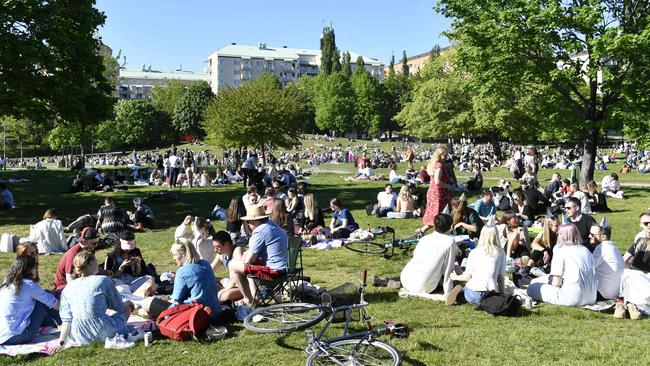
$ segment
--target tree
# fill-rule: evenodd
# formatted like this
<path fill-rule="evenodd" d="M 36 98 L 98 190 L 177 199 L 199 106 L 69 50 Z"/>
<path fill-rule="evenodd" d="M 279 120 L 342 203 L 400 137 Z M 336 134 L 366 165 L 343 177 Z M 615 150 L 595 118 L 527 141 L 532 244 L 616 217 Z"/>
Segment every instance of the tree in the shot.
<path fill-rule="evenodd" d="M 342 69 L 341 60 L 340 61 L 341 55 L 339 49 L 335 47 L 334 54 L 333 52 L 332 59 L 332 72 L 341 72 Z"/>
<path fill-rule="evenodd" d="M 616 110 L 630 109 L 647 95 L 647 81 L 650 74 L 650 34 L 649 21 L 650 7 L 637 1 L 613 0 L 530 2 L 522 5 L 521 1 L 511 0 L 496 2 L 473 0 L 441 0 L 436 9 L 453 20 L 453 30 L 448 33 L 448 37 L 467 46 L 459 54 L 458 65 L 470 74 L 483 95 L 500 93 L 522 95 L 522 91 L 538 88 L 552 92 L 557 103 L 547 106 L 549 115 L 563 115 L 557 120 L 571 129 L 579 140 L 584 141 L 584 151 L 580 182 L 583 187 L 593 178 L 596 149 L 603 130 L 620 128 L 622 121 L 615 118 Z"/>
<path fill-rule="evenodd" d="M 143 100 L 123 100 L 118 103 L 115 108 L 115 120 L 102 123 L 99 128 L 97 139 L 99 148 L 114 148 L 126 145 L 148 145 L 160 142 L 164 130 L 169 129 L 168 120 L 163 112 L 155 107 L 152 102 Z"/>
<path fill-rule="evenodd" d="M 288 87 L 295 87 L 300 96 L 303 101 L 304 113 L 299 123 L 301 131 L 310 132 L 314 132 L 318 130 L 315 121 L 316 107 L 315 105 L 321 80 L 324 76 L 324 74 L 319 74 L 313 77 L 307 76 L 301 77 L 294 82 L 289 84 Z"/>
<path fill-rule="evenodd" d="M 283 88 L 279 78 L 274 74 L 268 71 L 264 71 L 254 80 L 258 83 L 262 83 L 267 85 L 272 88 L 279 89 Z"/>
<path fill-rule="evenodd" d="M 0 109 L 3 113 L 19 117 L 26 117 L 37 123 L 46 123 L 57 119 L 59 124 L 66 123 L 78 124 L 81 144 L 85 143 L 87 128 L 110 115 L 114 99 L 110 96 L 111 86 L 106 77 L 102 57 L 96 54 L 101 42 L 94 37 L 96 30 L 105 22 L 105 16 L 94 7 L 95 0 L 73 0 L 50 1 L 25 0 L 5 2 L 0 13 L 0 91 Z"/>
<path fill-rule="evenodd" d="M 172 121 L 172 125 L 178 133 L 199 136 L 204 135 L 201 128 L 204 118 L 205 109 L 214 95 L 208 83 L 204 81 L 199 81 L 191 84 L 188 88 L 187 92 L 180 98 L 175 107 Z"/>
<path fill-rule="evenodd" d="M 163 112 L 167 114 L 170 120 L 173 116 L 176 105 L 186 92 L 187 89 L 185 83 L 179 80 L 169 80 L 164 85 L 154 88 L 152 97 L 152 101 L 155 106 Z"/>
<path fill-rule="evenodd" d="M 442 50 L 440 46 L 437 44 L 433 46 L 431 50 L 429 59 L 433 59 L 439 56 L 440 56 L 441 50 Z"/>
<path fill-rule="evenodd" d="M 251 146 L 261 149 L 263 158 L 265 161 L 265 148 L 270 147 L 279 147 L 288 148 L 298 143 L 299 134 L 298 121 L 303 112 L 303 101 L 293 88 L 278 89 L 273 87 L 266 83 L 255 80 L 233 89 L 229 88 L 222 90 L 209 104 L 206 111 L 206 116 L 203 127 L 207 134 L 208 141 L 222 147 L 234 147 Z"/>
<path fill-rule="evenodd" d="M 355 110 L 355 95 L 349 80 L 340 73 L 333 73 L 329 75 L 322 75 L 318 88 L 315 103 L 316 125 L 323 131 L 345 132 L 354 118 Z"/>
<path fill-rule="evenodd" d="M 356 69 L 351 78 L 351 83 L 355 98 L 355 109 L 354 122 L 357 129 L 357 136 L 360 137 L 361 131 L 365 131 L 371 134 L 377 134 L 380 129 L 382 114 L 382 96 L 380 84 L 377 79 L 370 75 L 371 74 L 363 69 Z"/>
<path fill-rule="evenodd" d="M 392 54 L 391 59 L 388 68 L 388 73 L 387 77 L 388 79 L 396 77 L 395 76 L 395 67 L 394 69 L 395 63 L 395 56 L 393 55 Z"/>
<path fill-rule="evenodd" d="M 343 75 L 348 78 L 350 77 L 352 73 L 351 66 L 351 56 L 350 54 L 347 50 L 343 55 L 342 67 L 341 67 Z"/>
<path fill-rule="evenodd" d="M 331 74 L 333 70 L 333 64 L 334 58 L 333 58 L 336 48 L 334 31 L 332 27 L 325 27 L 322 34 L 320 43 L 321 55 L 321 59 L 320 72 L 326 74 Z"/>
<path fill-rule="evenodd" d="M 409 73 L 409 68 L 408 61 L 406 53 L 406 51 L 403 51 L 403 55 L 401 61 L 401 74 L 403 78 L 408 79 L 410 74 Z"/>
<path fill-rule="evenodd" d="M 365 71 L 365 63 L 362 56 L 358 56 L 355 64 L 356 65 L 355 72 L 357 71 L 361 71 L 361 72 Z"/>

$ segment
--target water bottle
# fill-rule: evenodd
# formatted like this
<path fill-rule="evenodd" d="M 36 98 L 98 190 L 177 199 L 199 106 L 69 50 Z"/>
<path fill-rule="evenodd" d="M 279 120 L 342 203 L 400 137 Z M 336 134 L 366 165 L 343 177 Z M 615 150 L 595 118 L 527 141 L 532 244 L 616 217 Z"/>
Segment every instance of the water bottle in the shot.
<path fill-rule="evenodd" d="M 513 273 L 514 271 L 514 262 L 512 258 L 507 258 L 506 260 L 506 264 L 505 269 L 506 273 Z"/>

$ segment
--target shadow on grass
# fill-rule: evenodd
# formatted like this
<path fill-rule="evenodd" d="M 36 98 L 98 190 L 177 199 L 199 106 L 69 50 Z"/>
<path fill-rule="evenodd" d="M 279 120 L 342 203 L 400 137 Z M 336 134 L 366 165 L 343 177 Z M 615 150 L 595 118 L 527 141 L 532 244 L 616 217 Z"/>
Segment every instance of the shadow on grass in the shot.
<path fill-rule="evenodd" d="M 287 350 L 304 351 L 304 346 L 301 347 L 292 345 L 287 342 L 287 338 L 290 336 L 287 334 L 286 334 L 276 337 L 276 338 L 274 343 L 278 346 L 282 348 Z"/>
<path fill-rule="evenodd" d="M 365 296 L 365 300 L 371 304 L 376 303 L 381 303 L 396 302 L 399 298 L 397 290 L 389 292 L 366 292 L 364 296 Z"/>

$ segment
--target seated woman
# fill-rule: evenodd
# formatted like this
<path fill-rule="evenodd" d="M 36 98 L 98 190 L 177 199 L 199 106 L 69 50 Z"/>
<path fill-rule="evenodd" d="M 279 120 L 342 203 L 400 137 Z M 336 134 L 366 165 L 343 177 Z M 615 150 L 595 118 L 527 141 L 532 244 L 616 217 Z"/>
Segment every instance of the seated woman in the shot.
<path fill-rule="evenodd" d="M 162 185 L 163 181 L 162 182 L 162 177 L 159 170 L 157 169 L 153 169 L 149 177 L 149 181 L 150 185 L 152 185 L 157 186 Z"/>
<path fill-rule="evenodd" d="M 64 228 L 60 220 L 56 219 L 57 215 L 55 209 L 50 208 L 44 213 L 43 220 L 31 227 L 29 236 L 27 240 L 37 245 L 40 254 L 48 253 L 65 252 L 67 249 L 67 240 L 64 233 Z"/>
<path fill-rule="evenodd" d="M 473 176 L 466 184 L 466 189 L 469 191 L 478 191 L 482 189 L 483 185 L 483 177 L 481 172 L 480 165 L 474 162 L 473 167 Z"/>
<path fill-rule="evenodd" d="M 592 180 L 587 185 L 587 189 L 585 193 L 591 208 L 591 212 L 611 212 L 607 205 L 606 195 L 598 191 L 596 182 Z"/>
<path fill-rule="evenodd" d="M 468 206 L 467 201 L 464 194 L 459 197 L 453 197 L 451 201 L 453 222 L 452 225 L 452 233 L 455 235 L 468 235 L 473 239 L 478 237 L 484 225 L 484 222 L 476 211 Z"/>
<path fill-rule="evenodd" d="M 451 279 L 458 281 L 468 281 L 461 292 L 463 298 L 467 303 L 478 305 L 483 295 L 489 291 L 496 291 L 500 293 L 504 293 L 506 255 L 500 245 L 497 230 L 495 226 L 484 226 L 481 231 L 477 247 L 469 253 L 466 269 L 462 274 L 451 273 Z M 449 305 L 459 300 L 452 297 L 459 292 L 457 290 L 451 292 L 446 300 Z"/>
<path fill-rule="evenodd" d="M 582 306 L 592 304 L 596 301 L 597 293 L 597 285 L 592 255 L 586 247 L 580 244 L 582 237 L 574 224 L 564 224 L 559 227 L 557 245 L 552 259 L 549 283 L 532 283 L 527 290 L 527 294 L 536 301 L 542 301 L 553 304 L 567 306 Z"/>
<path fill-rule="evenodd" d="M 529 268 L 535 267 L 544 268 L 550 264 L 553 254 L 553 250 L 557 242 L 557 236 L 559 224 L 558 219 L 552 216 L 545 219 L 543 229 L 532 241 L 531 246 L 530 259 L 525 265 Z"/>
<path fill-rule="evenodd" d="M 499 234 L 499 238 L 502 248 L 504 248 L 507 258 L 519 258 L 529 256 L 528 241 L 527 229 L 520 227 L 518 219 L 512 211 L 505 211 L 497 227 Z"/>
<path fill-rule="evenodd" d="M 231 200 L 226 215 L 226 230 L 231 236 L 234 243 L 239 243 L 246 240 L 246 237 L 250 234 L 248 226 L 243 224 L 241 217 L 246 216 L 246 209 L 240 196 L 234 196 Z"/>
<path fill-rule="evenodd" d="M 69 334 L 75 343 L 83 345 L 100 342 L 104 342 L 106 338 L 113 338 L 116 333 L 127 334 L 126 323 L 133 309 L 133 304 L 129 302 L 123 302 L 121 297 L 111 280 L 105 276 L 95 275 L 98 271 L 98 264 L 93 252 L 83 250 L 76 255 L 73 262 L 75 275 L 77 278 L 67 284 L 61 295 L 60 315 L 62 322 L 61 332 L 59 340 L 61 345 L 65 344 Z M 112 315 L 107 315 L 107 309 L 116 312 Z"/>
<path fill-rule="evenodd" d="M 24 242 L 15 247 L 15 251 L 16 257 L 23 255 L 29 256 L 35 259 L 36 263 L 35 274 L 33 281 L 38 283 L 40 282 L 39 269 L 39 255 L 37 246 L 31 242 Z"/>
<path fill-rule="evenodd" d="M 305 217 L 304 223 L 302 227 L 302 231 L 303 235 L 310 235 L 309 239 L 315 238 L 319 231 L 326 227 L 325 225 L 323 213 L 312 193 L 306 193 L 303 200 L 304 201 L 305 211 L 304 213 Z"/>
<path fill-rule="evenodd" d="M 330 202 L 330 207 L 333 211 L 330 226 L 331 233 L 333 238 L 348 238 L 350 234 L 359 228 L 358 224 L 355 221 L 350 211 L 344 207 L 342 202 L 337 198 L 333 198 Z"/>
<path fill-rule="evenodd" d="M 211 181 L 212 185 L 222 185 L 229 184 L 229 180 L 225 173 L 223 171 L 221 167 L 217 167 L 216 170 L 215 175 L 216 175 L 214 179 Z"/>
<path fill-rule="evenodd" d="M 206 170 L 203 170 L 200 176 L 199 181 L 199 186 L 204 187 L 210 186 L 211 184 L 211 180 L 209 175 Z"/>
<path fill-rule="evenodd" d="M 534 218 L 532 211 L 525 198 L 525 196 L 521 190 L 515 190 L 512 195 L 512 200 L 513 202 L 512 207 L 514 211 L 515 215 L 522 225 L 529 227 L 532 225 Z"/>
<path fill-rule="evenodd" d="M 289 188 L 287 192 L 287 210 L 289 218 L 296 226 L 300 227 L 304 219 L 304 205 L 303 201 L 298 195 L 296 188 Z"/>
<path fill-rule="evenodd" d="M 223 266 L 227 270 L 232 259 L 243 260 L 244 249 L 244 245 L 238 244 L 233 244 L 230 234 L 225 231 L 217 231 L 212 237 L 212 241 L 214 249 L 217 255 L 211 265 L 213 272 L 215 272 Z M 219 289 L 218 294 L 219 301 L 237 301 L 243 298 L 241 291 L 236 287 L 236 283 L 228 278 L 222 278 L 219 282 L 221 288 Z"/>
<path fill-rule="evenodd" d="M 392 219 L 397 219 L 412 218 L 414 215 L 415 205 L 415 201 L 407 185 L 403 185 L 401 188 L 396 200 L 396 204 L 395 211 L 387 212 L 386 217 Z"/>
<path fill-rule="evenodd" d="M 126 230 L 118 233 L 119 241 L 115 243 L 113 250 L 107 256 L 103 266 L 105 271 L 112 274 L 113 281 L 116 286 L 128 286 L 128 292 L 133 293 L 144 283 L 151 278 L 146 264 L 142 257 L 140 249 L 136 247 L 135 235 L 130 231 Z"/>
<path fill-rule="evenodd" d="M 278 198 L 273 198 L 274 202 L 272 205 L 272 210 L 269 219 L 272 221 L 285 231 L 286 234 L 290 235 L 294 235 L 294 230 L 295 230 L 293 222 L 290 218 L 283 200 Z"/>
<path fill-rule="evenodd" d="M 430 182 L 431 178 L 428 172 L 427 171 L 425 166 L 420 166 L 419 176 L 419 180 L 421 184 L 426 184 Z"/>
<path fill-rule="evenodd" d="M 36 281 L 37 261 L 30 255 L 19 255 L 8 269 L 3 283 L 0 287 L 0 345 L 14 345 L 30 343 L 39 333 L 40 327 L 48 325 L 56 327 L 60 321 L 58 314 L 59 303 L 53 294 L 42 289 Z"/>
<path fill-rule="evenodd" d="M 397 166 L 393 161 L 389 165 L 390 172 L 389 175 L 389 181 L 392 185 L 393 184 L 403 183 L 405 179 L 397 174 L 396 170 Z"/>
<path fill-rule="evenodd" d="M 172 246 L 170 250 L 174 260 L 179 267 L 173 278 L 173 292 L 168 301 L 149 298 L 152 301 L 145 301 L 143 306 L 152 318 L 157 318 L 160 313 L 164 310 L 183 303 L 188 303 L 197 302 L 211 308 L 213 319 L 219 316 L 221 310 L 217 292 L 216 280 L 210 264 L 201 258 L 190 240 L 186 238 L 178 238 Z"/>
<path fill-rule="evenodd" d="M 175 231 L 175 238 L 177 239 L 182 237 L 190 239 L 201 258 L 211 263 L 214 259 L 214 251 L 212 247 L 212 242 L 209 237 L 214 230 L 212 225 L 209 220 L 199 217 L 193 217 L 188 215 Z"/>

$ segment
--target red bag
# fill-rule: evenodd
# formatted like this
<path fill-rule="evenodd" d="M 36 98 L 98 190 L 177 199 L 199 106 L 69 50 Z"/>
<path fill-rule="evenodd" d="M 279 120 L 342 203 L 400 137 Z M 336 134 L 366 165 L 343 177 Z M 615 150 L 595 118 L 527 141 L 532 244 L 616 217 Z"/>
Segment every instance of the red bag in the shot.
<path fill-rule="evenodd" d="M 195 302 L 191 304 L 182 304 L 161 312 L 157 318 L 156 323 L 162 335 L 175 340 L 183 341 L 203 335 L 209 326 L 212 312 L 211 308 Z"/>

